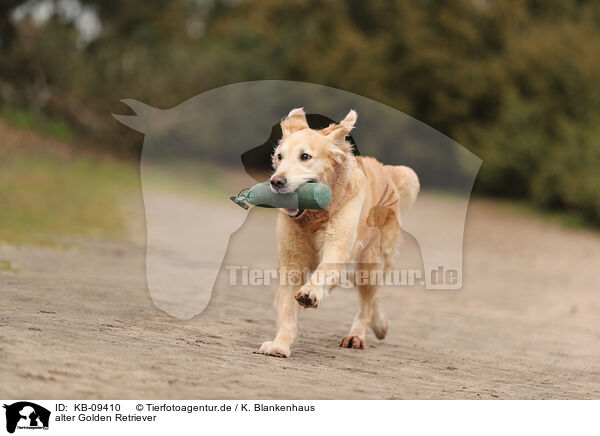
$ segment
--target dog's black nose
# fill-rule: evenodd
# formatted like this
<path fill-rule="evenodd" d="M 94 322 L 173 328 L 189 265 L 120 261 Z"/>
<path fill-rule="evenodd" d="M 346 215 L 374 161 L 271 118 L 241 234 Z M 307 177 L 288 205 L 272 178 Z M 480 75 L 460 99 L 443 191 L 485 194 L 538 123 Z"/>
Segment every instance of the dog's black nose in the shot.
<path fill-rule="evenodd" d="M 280 188 L 284 186 L 287 182 L 285 178 L 280 176 L 278 176 L 270 179 L 270 181 L 271 185 L 275 188 Z"/>

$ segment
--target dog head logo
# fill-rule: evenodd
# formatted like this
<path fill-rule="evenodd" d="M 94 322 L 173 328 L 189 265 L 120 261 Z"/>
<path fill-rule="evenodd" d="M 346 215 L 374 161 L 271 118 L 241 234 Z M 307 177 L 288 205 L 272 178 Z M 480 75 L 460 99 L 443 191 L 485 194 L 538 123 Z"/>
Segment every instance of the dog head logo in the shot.
<path fill-rule="evenodd" d="M 411 211 L 401 222 L 402 229 L 416 239 L 421 252 L 425 287 L 429 289 L 459 289 L 462 285 L 462 246 L 467 207 L 471 190 L 482 161 L 466 149 L 434 129 L 397 110 L 360 96 L 324 86 L 289 81 L 257 81 L 230 85 L 203 93 L 171 109 L 161 110 L 133 100 L 122 100 L 136 115 L 113 115 L 118 121 L 145 135 L 140 166 L 147 228 L 146 274 L 150 294 L 157 307 L 176 317 L 186 319 L 203 312 L 211 299 L 212 290 L 220 274 L 227 275 L 223 264 L 231 249 L 230 238 L 252 214 L 234 205 L 227 195 L 213 195 L 211 202 L 196 203 L 168 194 L 154 183 L 159 178 L 173 180 L 189 171 L 205 183 L 226 185 L 230 194 L 268 179 L 283 172 L 280 183 L 289 172 L 291 185 L 319 179 L 334 162 L 310 171 L 301 169 L 302 162 L 286 163 L 286 150 L 275 153 L 277 147 L 301 148 L 309 142 L 304 136 L 314 134 L 309 130 L 295 136 L 297 129 L 305 130 L 306 126 L 342 146 L 339 151 L 372 156 L 387 165 L 411 167 L 417 173 L 423 190 Z M 379 209 L 393 207 L 399 191 L 389 186 L 383 193 L 367 222 L 375 222 Z M 274 267 L 276 260 L 265 262 L 253 253 L 254 245 L 237 251 L 246 257 L 237 261 L 246 264 L 253 261 L 263 268 Z M 452 197 L 428 194 L 439 189 L 452 190 Z M 439 276 L 439 272 L 453 272 L 451 281 Z M 222 175 L 215 171 L 215 164 L 225 168 Z M 294 141 L 281 141 L 284 135 L 294 136 Z M 309 109 L 310 113 L 295 109 L 303 107 Z M 343 150 L 344 144 L 350 144 L 350 150 Z"/>
<path fill-rule="evenodd" d="M 48 429 L 50 416 L 51 412 L 43 407 L 31 402 L 21 401 L 23 402 L 17 402 L 10 405 L 4 405 L 6 417 L 6 430 L 10 433 L 14 433 L 16 429 Z"/>

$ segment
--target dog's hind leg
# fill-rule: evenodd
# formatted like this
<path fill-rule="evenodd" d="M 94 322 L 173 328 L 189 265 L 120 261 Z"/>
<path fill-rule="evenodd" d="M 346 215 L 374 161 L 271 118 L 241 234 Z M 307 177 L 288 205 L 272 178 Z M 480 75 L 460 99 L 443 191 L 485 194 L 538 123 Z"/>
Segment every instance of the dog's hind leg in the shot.
<path fill-rule="evenodd" d="M 388 209 L 388 215 L 384 224 L 380 229 L 380 244 L 381 259 L 383 263 L 384 272 L 389 272 L 393 266 L 393 257 L 396 252 L 401 239 L 401 231 L 394 211 Z M 372 314 L 370 326 L 376 337 L 381 340 L 386 337 L 388 330 L 388 323 L 379 305 L 378 298 L 374 297 L 372 304 Z"/>
<path fill-rule="evenodd" d="M 385 338 L 387 334 L 388 330 L 388 323 L 381 309 L 377 298 L 375 297 L 373 300 L 373 312 L 370 324 L 371 329 L 377 338 L 381 340 Z"/>
<path fill-rule="evenodd" d="M 378 286 L 370 284 L 358 286 L 359 296 L 359 311 L 356 316 L 349 332 L 340 342 L 340 347 L 348 348 L 361 349 L 366 347 L 366 334 L 367 328 L 372 319 L 376 305 L 375 294 Z"/>

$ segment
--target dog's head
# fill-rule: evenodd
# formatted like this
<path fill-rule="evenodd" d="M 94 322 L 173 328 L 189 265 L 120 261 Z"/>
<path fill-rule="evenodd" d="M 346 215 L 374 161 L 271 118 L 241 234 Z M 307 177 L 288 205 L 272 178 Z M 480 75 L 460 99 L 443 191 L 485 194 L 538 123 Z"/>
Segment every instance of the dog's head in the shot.
<path fill-rule="evenodd" d="M 270 179 L 271 189 L 278 193 L 291 193 L 296 191 L 301 184 L 308 182 L 326 182 L 328 177 L 337 166 L 345 162 L 352 154 L 350 144 L 346 141 L 346 137 L 353 128 L 357 118 L 356 112 L 352 109 L 339 124 L 332 124 L 325 129 L 317 130 L 310 129 L 304 111 L 301 107 L 291 110 L 286 118 L 281 121 L 282 137 L 272 156 L 274 172 Z"/>

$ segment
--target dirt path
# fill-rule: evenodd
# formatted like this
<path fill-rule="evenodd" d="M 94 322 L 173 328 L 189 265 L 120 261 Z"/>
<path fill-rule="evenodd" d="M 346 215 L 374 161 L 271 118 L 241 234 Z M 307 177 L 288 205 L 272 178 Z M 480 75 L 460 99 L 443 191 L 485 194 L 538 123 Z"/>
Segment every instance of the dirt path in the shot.
<path fill-rule="evenodd" d="M 570 231 L 535 217 L 524 217 L 486 200 L 472 201 L 466 227 L 464 287 L 459 291 L 425 291 L 421 289 L 386 288 L 380 293 L 392 327 L 385 342 L 379 342 L 369 333 L 367 351 L 339 349 L 337 343 L 347 330 L 356 311 L 356 291 L 337 289 L 318 311 L 301 311 L 299 338 L 291 359 L 278 359 L 255 354 L 260 344 L 274 335 L 273 289 L 267 286 L 254 288 L 226 286 L 222 275 L 210 305 L 202 315 L 186 321 L 175 319 L 155 308 L 145 287 L 143 231 L 136 231 L 130 243 L 81 242 L 69 249 L 0 245 L 0 260 L 9 260 L 16 271 L 0 271 L 0 398 L 259 398 L 386 399 L 600 398 L 600 278 L 600 235 L 587 231 Z M 254 230 L 237 232 L 231 243 L 268 267 L 274 248 Z M 272 221 L 259 213 L 251 217 L 264 234 L 271 234 Z M 143 209 L 139 201 L 132 206 L 138 230 L 141 226 Z M 415 251 L 414 241 L 407 240 L 406 254 Z"/>

